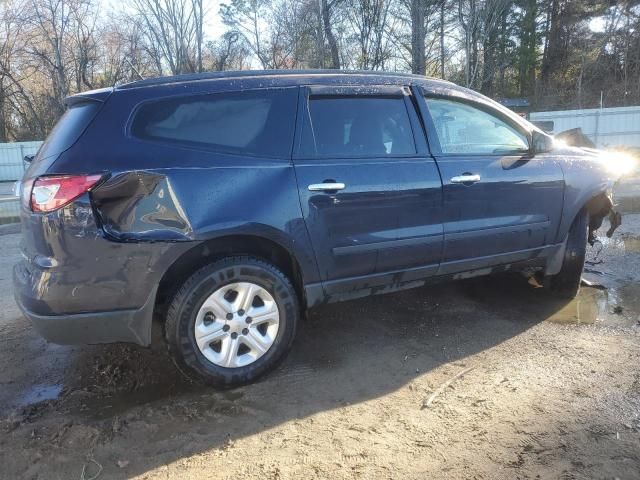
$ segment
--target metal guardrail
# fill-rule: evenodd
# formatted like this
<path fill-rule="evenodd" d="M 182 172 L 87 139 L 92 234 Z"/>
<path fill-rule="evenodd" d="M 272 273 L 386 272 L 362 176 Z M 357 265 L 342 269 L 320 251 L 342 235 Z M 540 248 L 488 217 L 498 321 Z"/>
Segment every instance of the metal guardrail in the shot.
<path fill-rule="evenodd" d="M 13 181 L 21 179 L 27 166 L 23 159 L 25 155 L 35 154 L 42 143 L 41 141 L 33 141 L 30 142 L 0 143 L 0 182 Z"/>

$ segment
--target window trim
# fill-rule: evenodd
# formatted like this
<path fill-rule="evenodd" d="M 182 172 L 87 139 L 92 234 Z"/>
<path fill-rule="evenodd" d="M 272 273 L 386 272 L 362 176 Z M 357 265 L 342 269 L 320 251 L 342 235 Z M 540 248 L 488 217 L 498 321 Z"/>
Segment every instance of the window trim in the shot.
<path fill-rule="evenodd" d="M 308 97 L 332 97 L 336 96 L 353 97 L 377 97 L 379 96 L 397 98 L 401 98 L 407 95 L 408 88 L 402 85 L 368 85 L 364 86 L 360 85 L 309 85 L 305 87 L 308 92 Z"/>
<path fill-rule="evenodd" d="M 451 157 L 482 157 L 499 158 L 507 156 L 516 156 L 523 157 L 532 156 L 532 147 L 531 132 L 526 129 L 498 110 L 484 103 L 457 96 L 453 96 L 444 94 L 432 93 L 421 87 L 421 94 L 418 100 L 427 131 L 427 136 L 432 155 L 444 158 Z M 495 117 L 502 121 L 524 137 L 527 141 L 528 147 L 527 151 L 516 152 L 492 153 L 451 153 L 443 152 L 433 118 L 427 103 L 427 99 L 432 99 L 445 100 L 469 106 Z"/>
<path fill-rule="evenodd" d="M 298 86 L 283 86 L 281 87 L 274 87 L 252 88 L 244 90 L 221 90 L 194 92 L 183 94 L 171 94 L 148 98 L 137 103 L 131 111 L 125 125 L 125 137 L 129 140 L 148 144 L 152 144 L 225 155 L 243 157 L 291 160 L 296 134 L 297 119 L 292 119 L 294 125 L 288 151 L 283 155 L 270 155 L 257 152 L 244 151 L 240 148 L 227 147 L 199 142 L 193 142 L 182 140 L 175 140 L 167 138 L 142 138 L 134 135 L 132 129 L 134 121 L 142 108 L 148 104 L 157 103 L 167 100 L 189 99 L 195 97 L 207 97 L 221 95 L 228 95 L 279 90 L 292 90 L 292 101 L 296 102 L 293 114 L 297 116 L 297 94 Z"/>
<path fill-rule="evenodd" d="M 417 139 L 416 122 L 420 123 L 419 114 L 410 99 L 412 95 L 409 85 L 372 85 L 363 90 L 362 86 L 346 85 L 309 85 L 301 87 L 299 95 L 299 112 L 296 127 L 296 136 L 293 160 L 367 160 L 412 159 L 424 154 L 424 140 Z M 306 154 L 302 152 L 302 143 L 304 130 L 311 127 L 311 113 L 309 109 L 311 98 L 331 98 L 335 99 L 360 97 L 369 98 L 383 98 L 402 99 L 411 131 L 414 149 L 414 153 L 402 154 L 376 155 L 360 154 L 339 155 L 333 154 Z M 412 118 L 411 109 L 413 109 L 416 119 Z"/>

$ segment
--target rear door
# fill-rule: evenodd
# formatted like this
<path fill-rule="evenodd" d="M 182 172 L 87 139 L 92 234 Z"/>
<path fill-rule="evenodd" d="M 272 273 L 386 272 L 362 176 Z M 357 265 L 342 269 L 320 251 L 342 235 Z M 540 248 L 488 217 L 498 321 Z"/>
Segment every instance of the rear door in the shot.
<path fill-rule="evenodd" d="M 428 128 L 431 150 L 438 164 L 442 176 L 444 201 L 444 249 L 440 273 L 444 274 L 524 260 L 538 255 L 541 249 L 554 241 L 562 210 L 564 187 L 564 179 L 560 165 L 548 156 L 536 157 L 530 151 L 528 133 L 501 112 L 486 105 L 455 98 L 426 95 L 421 102 Z"/>
<path fill-rule="evenodd" d="M 303 213 L 316 254 L 322 278 L 329 293 L 346 289 L 367 286 L 388 284 L 391 271 L 414 269 L 394 279 L 401 282 L 434 274 L 437 270 L 441 254 L 443 233 L 441 217 L 442 194 L 440 177 L 434 160 L 428 155 L 425 139 L 408 88 L 399 86 L 361 87 L 310 86 L 301 90 L 298 120 L 298 136 L 294 162 Z"/>

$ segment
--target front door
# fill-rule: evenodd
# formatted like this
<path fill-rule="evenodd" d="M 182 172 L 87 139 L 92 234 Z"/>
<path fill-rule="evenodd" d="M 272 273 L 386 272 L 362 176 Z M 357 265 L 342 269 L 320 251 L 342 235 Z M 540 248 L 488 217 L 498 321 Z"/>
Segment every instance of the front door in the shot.
<path fill-rule="evenodd" d="M 440 275 L 524 260 L 537 256 L 544 247 L 554 242 L 562 211 L 564 179 L 560 165 L 552 158 L 532 156 L 527 132 L 505 114 L 488 106 L 450 98 L 425 96 L 423 105 L 429 126 L 429 143 L 442 175 L 444 202 L 444 247 Z"/>
<path fill-rule="evenodd" d="M 441 255 L 443 233 L 441 217 L 442 194 L 440 177 L 435 162 L 427 153 L 426 143 L 408 88 L 392 86 L 369 87 L 308 87 L 301 92 L 298 137 L 294 161 L 302 210 L 312 241 L 327 294 L 408 281 L 436 273 Z M 411 270 L 393 278 L 394 271 Z"/>

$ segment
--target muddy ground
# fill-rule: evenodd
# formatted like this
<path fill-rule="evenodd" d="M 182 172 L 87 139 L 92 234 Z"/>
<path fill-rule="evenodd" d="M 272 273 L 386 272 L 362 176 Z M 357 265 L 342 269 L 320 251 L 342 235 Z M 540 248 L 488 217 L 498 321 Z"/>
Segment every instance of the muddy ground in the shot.
<path fill-rule="evenodd" d="M 628 215 L 616 235 L 591 251 L 588 278 L 606 286 L 606 290 L 584 287 L 577 300 L 567 304 L 553 300 L 518 275 L 475 279 L 327 306 L 311 312 L 298 337 L 293 352 L 280 369 L 257 384 L 222 393 L 184 383 L 162 351 L 122 345 L 76 347 L 54 346 L 40 339 L 14 305 L 11 293 L 10 267 L 18 258 L 18 235 L 6 229 L 0 243 L 0 478 L 86 479 L 95 478 L 349 479 L 506 478 L 640 478 L 640 215 Z M 462 371 L 468 372 L 443 389 L 443 385 Z"/>

